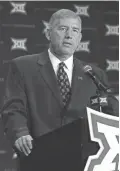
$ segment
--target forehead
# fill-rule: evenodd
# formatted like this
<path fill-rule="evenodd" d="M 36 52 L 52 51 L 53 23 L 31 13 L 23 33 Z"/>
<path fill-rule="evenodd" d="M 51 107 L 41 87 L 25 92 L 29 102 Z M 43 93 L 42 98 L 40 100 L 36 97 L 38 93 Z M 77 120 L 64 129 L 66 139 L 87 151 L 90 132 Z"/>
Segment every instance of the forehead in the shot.
<path fill-rule="evenodd" d="M 61 26 L 59 25 L 70 26 L 77 27 L 81 27 L 81 23 L 79 19 L 79 18 L 68 17 L 64 17 L 62 18 L 56 18 L 53 23 L 54 26 Z"/>

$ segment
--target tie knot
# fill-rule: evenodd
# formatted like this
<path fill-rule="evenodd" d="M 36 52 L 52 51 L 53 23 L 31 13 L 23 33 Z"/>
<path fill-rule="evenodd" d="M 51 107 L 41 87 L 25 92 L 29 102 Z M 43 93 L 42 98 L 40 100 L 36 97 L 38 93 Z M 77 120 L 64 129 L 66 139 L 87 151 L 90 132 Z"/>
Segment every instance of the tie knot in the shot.
<path fill-rule="evenodd" d="M 59 67 L 61 68 L 66 67 L 65 63 L 64 62 L 60 62 L 62 63 L 59 63 Z"/>

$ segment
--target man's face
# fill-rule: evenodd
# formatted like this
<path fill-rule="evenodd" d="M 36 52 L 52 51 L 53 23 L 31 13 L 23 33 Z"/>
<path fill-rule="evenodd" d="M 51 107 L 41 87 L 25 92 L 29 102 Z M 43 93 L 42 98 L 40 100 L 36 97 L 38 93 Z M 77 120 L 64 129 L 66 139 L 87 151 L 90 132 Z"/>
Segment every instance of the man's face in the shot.
<path fill-rule="evenodd" d="M 63 56 L 70 57 L 75 52 L 76 48 L 77 48 L 82 36 L 81 33 L 81 25 L 79 20 L 75 18 L 59 18 L 61 19 L 56 19 L 53 23 L 52 28 L 49 33 L 49 37 L 50 43 L 51 52 L 52 52 L 57 55 L 62 57 Z"/>

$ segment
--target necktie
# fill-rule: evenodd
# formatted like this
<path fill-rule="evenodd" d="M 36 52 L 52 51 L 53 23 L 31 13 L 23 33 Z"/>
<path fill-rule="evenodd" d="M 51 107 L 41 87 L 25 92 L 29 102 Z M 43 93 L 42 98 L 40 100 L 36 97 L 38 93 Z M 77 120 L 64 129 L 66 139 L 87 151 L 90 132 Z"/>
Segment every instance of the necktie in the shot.
<path fill-rule="evenodd" d="M 64 69 L 64 67 L 66 67 L 65 63 L 63 62 L 62 61 L 59 65 L 58 71 L 57 74 L 58 83 L 60 91 L 60 95 L 61 94 L 64 107 L 66 106 L 70 98 L 70 92 L 71 94 L 70 88 L 71 90 L 70 85 L 67 74 Z"/>

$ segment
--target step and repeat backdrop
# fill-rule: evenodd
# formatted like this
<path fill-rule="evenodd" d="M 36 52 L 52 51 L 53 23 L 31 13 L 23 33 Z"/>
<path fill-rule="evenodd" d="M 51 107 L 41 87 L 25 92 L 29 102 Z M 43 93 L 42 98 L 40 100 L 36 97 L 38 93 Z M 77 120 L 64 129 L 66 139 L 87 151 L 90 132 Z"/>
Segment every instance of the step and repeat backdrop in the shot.
<path fill-rule="evenodd" d="M 76 55 L 78 58 L 87 62 L 93 63 L 103 69 L 107 74 L 110 85 L 113 90 L 113 95 L 118 99 L 119 75 L 118 71 L 119 69 L 119 41 L 118 37 L 119 33 L 119 20 L 118 22 L 119 14 L 119 1 L 97 1 L 99 2 L 91 1 L 68 1 L 39 2 L 41 1 L 33 2 L 34 1 L 29 2 L 25 1 L 18 2 L 12 1 L 8 2 L 2 2 L 1 0 L 0 5 L 0 107 L 1 109 L 4 97 L 4 92 L 5 82 L 8 70 L 8 61 L 16 57 L 36 53 L 40 53 L 48 47 L 48 42 L 45 37 L 45 33 L 50 16 L 56 11 L 62 8 L 70 9 L 77 13 L 81 17 L 82 21 L 82 32 L 83 36 L 76 53 Z M 16 162 L 14 158 L 15 157 L 11 148 L 9 142 L 4 135 L 2 122 L 0 119 L 0 171 L 16 171 Z"/>

